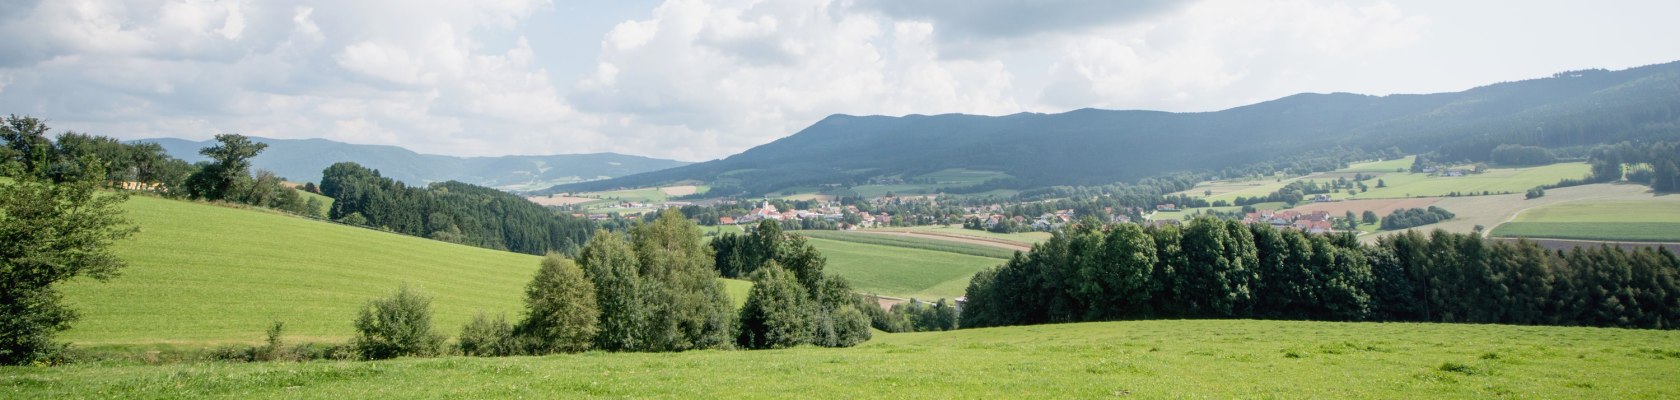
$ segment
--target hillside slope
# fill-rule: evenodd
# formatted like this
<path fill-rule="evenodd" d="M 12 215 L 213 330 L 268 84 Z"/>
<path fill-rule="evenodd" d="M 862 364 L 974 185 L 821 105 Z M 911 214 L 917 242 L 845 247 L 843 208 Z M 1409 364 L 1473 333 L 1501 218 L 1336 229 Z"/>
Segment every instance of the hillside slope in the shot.
<path fill-rule="evenodd" d="M 617 177 L 690 164 L 685 162 L 609 153 L 551 155 L 541 156 L 463 157 L 422 154 L 394 146 L 350 144 L 321 139 L 292 140 L 284 139 L 251 138 L 270 147 L 252 160 L 254 168 L 272 170 L 278 175 L 296 181 L 319 181 L 323 169 L 337 162 L 355 162 L 380 171 L 384 175 L 412 185 L 454 180 L 477 185 L 511 189 L 539 189 L 557 184 Z M 192 162 L 204 160 L 197 150 L 214 145 L 213 141 L 198 142 L 171 138 L 137 140 L 161 144 L 171 156 Z"/>
<path fill-rule="evenodd" d="M 1126 182 L 1176 171 L 1225 169 L 1263 163 L 1284 166 L 1340 148 L 1374 152 L 1395 148 L 1408 153 L 1435 151 L 1450 159 L 1484 159 L 1500 143 L 1529 144 L 1556 147 L 1673 136 L 1680 123 L 1680 62 L 1615 71 L 1575 71 L 1548 78 L 1494 84 L 1460 92 L 1417 95 L 1302 94 L 1217 112 L 1185 113 L 1083 109 L 1059 114 L 972 115 L 830 116 L 797 133 L 724 159 L 613 179 L 558 186 L 550 192 L 582 192 L 692 180 L 709 181 L 717 193 L 764 194 L 792 187 L 851 186 L 872 178 L 912 178 L 952 168 L 1000 172 L 1015 178 L 995 185 L 1020 189 L 1050 186 Z"/>
<path fill-rule="evenodd" d="M 545 398 L 562 397 L 757 398 L 807 397 L 826 398 L 1452 398 L 1680 398 L 1680 332 L 1592 328 L 1433 324 L 1194 320 L 1090 323 L 880 335 L 853 349 L 804 348 L 758 351 L 697 351 L 678 353 L 590 353 L 541 357 L 409 359 L 375 362 L 223 363 L 153 366 L 74 365 L 46 368 L 0 367 L 0 397 L 25 398 L 121 397 L 126 398 L 360 398 L 372 393 L 395 398 Z"/>
<path fill-rule="evenodd" d="M 516 319 L 522 310 L 523 289 L 539 266 L 537 256 L 484 249 L 299 218 L 272 212 L 136 196 L 123 205 L 127 216 L 143 230 L 130 240 L 118 242 L 118 254 L 131 264 L 118 277 L 103 283 L 80 278 L 65 286 L 65 298 L 83 315 L 62 338 L 82 346 L 168 344 L 189 347 L 262 340 L 262 332 L 272 321 L 284 321 L 287 334 L 301 341 L 345 342 L 353 333 L 352 322 L 359 307 L 372 298 L 386 296 L 406 281 L 433 296 L 434 326 L 451 337 L 479 310 Z M 731 294 L 744 297 L 746 282 L 727 281 Z"/>

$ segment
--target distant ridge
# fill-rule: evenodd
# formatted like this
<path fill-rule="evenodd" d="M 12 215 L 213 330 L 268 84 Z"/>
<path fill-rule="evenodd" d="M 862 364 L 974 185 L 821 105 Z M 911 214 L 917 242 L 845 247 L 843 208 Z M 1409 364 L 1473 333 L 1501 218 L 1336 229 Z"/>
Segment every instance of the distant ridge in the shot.
<path fill-rule="evenodd" d="M 326 167 L 338 162 L 355 162 L 380 171 L 382 175 L 413 185 L 452 180 L 507 190 L 526 190 L 546 188 L 554 185 L 604 179 L 687 165 L 687 162 L 609 153 L 531 156 L 467 157 L 421 154 L 396 146 L 351 144 L 322 139 L 276 139 L 253 137 L 254 141 L 269 144 L 268 148 L 252 161 L 255 168 L 268 170 L 294 181 L 318 181 Z M 191 162 L 205 160 L 198 150 L 213 145 L 213 141 L 195 141 L 173 138 L 153 138 L 134 141 L 158 143 L 172 156 Z"/>
<path fill-rule="evenodd" d="M 1616 71 L 1598 70 L 1569 71 L 1545 78 L 1493 84 L 1453 93 L 1375 96 L 1345 93 L 1292 95 L 1275 100 L 1213 112 L 1178 113 L 1154 111 L 1081 109 L 1057 114 L 1020 113 L 1006 116 L 945 115 L 869 116 L 831 115 L 794 134 L 723 159 L 606 180 L 561 185 L 543 192 L 584 192 L 695 180 L 711 183 L 714 195 L 753 195 L 826 187 L 847 187 L 880 178 L 909 179 L 948 169 L 995 171 L 1011 177 L 992 182 L 986 187 L 1020 189 L 1129 182 L 1179 171 L 1232 172 L 1261 163 L 1277 170 L 1380 152 L 1434 153 L 1451 160 L 1485 160 L 1493 147 L 1507 143 L 1557 148 L 1630 140 L 1680 137 L 1680 61 Z"/>

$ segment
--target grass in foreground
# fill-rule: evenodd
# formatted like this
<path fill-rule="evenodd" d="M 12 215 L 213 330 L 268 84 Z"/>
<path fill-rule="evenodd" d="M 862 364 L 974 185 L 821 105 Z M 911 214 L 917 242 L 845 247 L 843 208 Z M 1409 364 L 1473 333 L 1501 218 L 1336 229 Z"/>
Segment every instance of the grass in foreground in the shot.
<path fill-rule="evenodd" d="M 946 252 L 814 238 L 808 241 L 828 259 L 825 271 L 846 278 L 857 292 L 899 297 L 912 297 L 932 300 L 962 296 L 973 274 L 982 269 L 1002 264 L 1006 260 Z"/>
<path fill-rule="evenodd" d="M 1200 320 L 1091 323 L 880 335 L 870 342 L 852 349 L 802 348 L 766 351 L 701 351 L 672 354 L 591 353 L 542 357 L 408 359 L 374 362 L 135 365 L 76 365 L 48 368 L 0 367 L 0 398 L 336 398 L 376 396 L 390 398 L 497 398 L 646 397 L 999 398 L 1200 397 L 1223 398 L 1676 398 L 1680 393 L 1680 332 L 1588 328 L 1481 325 Z"/>

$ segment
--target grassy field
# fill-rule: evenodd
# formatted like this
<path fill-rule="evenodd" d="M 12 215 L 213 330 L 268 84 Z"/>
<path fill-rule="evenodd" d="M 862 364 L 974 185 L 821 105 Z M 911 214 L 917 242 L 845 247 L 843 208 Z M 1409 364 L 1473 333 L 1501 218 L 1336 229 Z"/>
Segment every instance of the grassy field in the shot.
<path fill-rule="evenodd" d="M 796 232 L 807 237 L 870 244 L 938 251 L 977 256 L 1005 259 L 1012 257 L 1015 251 L 994 246 L 989 246 L 926 238 L 837 231 L 808 230 Z"/>
<path fill-rule="evenodd" d="M 953 298 L 962 296 L 973 274 L 981 269 L 1003 264 L 1004 259 L 974 256 L 947 252 L 815 238 L 810 238 L 809 242 L 828 259 L 826 272 L 846 277 L 857 292 L 899 297 L 911 297 L 923 299 Z"/>
<path fill-rule="evenodd" d="M 1680 242 L 1680 202 L 1664 197 L 1653 196 L 1642 200 L 1607 200 L 1570 202 L 1535 208 L 1522 211 L 1511 222 L 1499 225 L 1492 231 L 1492 236 L 1594 240 Z"/>
<path fill-rule="evenodd" d="M 1484 190 L 1495 193 L 1522 193 L 1537 186 L 1556 183 L 1564 179 L 1578 179 L 1587 175 L 1590 167 L 1585 163 L 1561 163 L 1544 166 L 1524 168 L 1494 168 L 1484 173 L 1455 177 L 1434 177 L 1419 173 L 1390 173 L 1379 176 L 1387 186 L 1379 189 L 1374 181 L 1366 182 L 1371 190 L 1352 197 L 1360 199 L 1445 196 L 1453 192 L 1481 194 Z M 1351 198 L 1345 193 L 1336 193 L 1331 196 L 1338 198 Z"/>
<path fill-rule="evenodd" d="M 65 286 L 65 299 L 83 315 L 62 338 L 84 346 L 121 345 L 161 345 L 191 347 L 261 340 L 263 329 L 274 320 L 284 321 L 288 332 L 301 340 L 341 342 L 353 334 L 352 321 L 358 308 L 368 299 L 386 295 L 405 281 L 433 295 L 434 322 L 440 331 L 453 336 L 464 323 L 480 310 L 516 318 L 522 307 L 523 288 L 537 269 L 538 257 L 453 244 L 287 216 L 271 212 L 136 196 L 123 205 L 128 217 L 143 229 L 133 239 L 118 243 L 118 254 L 131 264 L 119 277 L 103 283 L 80 278 Z M 731 293 L 744 297 L 746 282 L 728 282 Z"/>
<path fill-rule="evenodd" d="M 1562 239 L 1617 241 L 1674 242 L 1680 242 L 1680 223 L 1664 222 L 1512 222 L 1498 225 L 1491 234 L 1498 237 L 1550 238 Z"/>
<path fill-rule="evenodd" d="M 1049 239 L 1052 234 L 1045 232 L 1028 232 L 1003 234 L 977 230 L 964 229 L 959 225 L 948 226 L 936 225 L 922 226 L 899 228 L 884 228 L 880 230 L 889 231 L 924 232 L 947 235 L 962 236 L 1000 240 L 1027 245 L 1035 244 Z"/>
<path fill-rule="evenodd" d="M 1433 324 L 1191 320 L 1068 324 L 920 333 L 880 334 L 861 346 L 847 349 L 802 348 L 762 351 L 699 351 L 670 354 L 589 353 L 540 357 L 404 359 L 377 362 L 213 363 L 163 365 L 84 365 L 0 368 L 0 397 L 45 399 L 96 397 L 140 399 L 163 398 L 570 398 L 590 397 L 728 398 L 1127 398 L 1588 398 L 1623 399 L 1680 398 L 1680 332 L 1592 328 Z"/>

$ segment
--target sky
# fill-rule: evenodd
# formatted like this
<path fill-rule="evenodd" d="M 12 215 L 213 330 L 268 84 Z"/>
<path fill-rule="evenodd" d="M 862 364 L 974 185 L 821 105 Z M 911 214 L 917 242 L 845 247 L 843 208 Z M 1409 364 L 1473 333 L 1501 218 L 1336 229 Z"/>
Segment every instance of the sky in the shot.
<path fill-rule="evenodd" d="M 544 0 L 319 0 L 0 0 L 0 113 L 42 117 L 54 128 L 129 139 L 160 137 L 205 139 L 222 132 L 276 138 L 323 138 L 352 143 L 396 145 L 424 153 L 475 156 L 612 152 L 691 161 L 721 158 L 785 137 L 831 114 L 869 115 L 1058 113 L 1082 108 L 1214 111 L 1306 92 L 1379 94 L 1446 92 L 1588 68 L 1620 69 L 1680 60 L 1680 1 L 1573 1 L 1045 0 L 665 0 L 584 1 Z"/>

